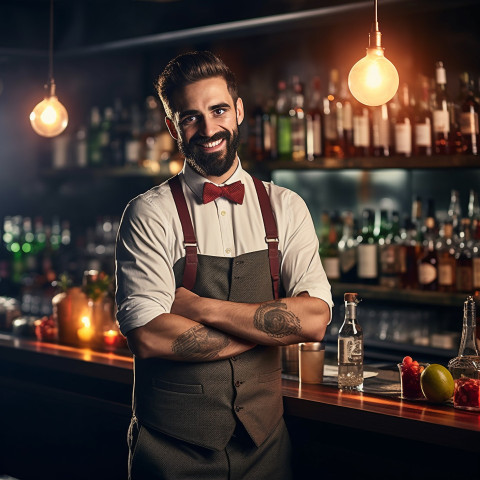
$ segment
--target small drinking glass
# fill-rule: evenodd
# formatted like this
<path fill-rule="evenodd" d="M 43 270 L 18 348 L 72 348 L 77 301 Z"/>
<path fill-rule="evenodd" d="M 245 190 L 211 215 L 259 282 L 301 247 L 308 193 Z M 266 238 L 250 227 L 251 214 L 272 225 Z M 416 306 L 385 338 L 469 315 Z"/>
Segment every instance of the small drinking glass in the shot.
<path fill-rule="evenodd" d="M 401 394 L 401 399 L 414 400 L 419 400 L 425 398 L 421 389 L 420 378 L 422 371 L 430 364 L 426 363 L 420 363 L 416 364 L 411 364 L 407 365 L 403 364 L 397 364 L 400 376 Z"/>

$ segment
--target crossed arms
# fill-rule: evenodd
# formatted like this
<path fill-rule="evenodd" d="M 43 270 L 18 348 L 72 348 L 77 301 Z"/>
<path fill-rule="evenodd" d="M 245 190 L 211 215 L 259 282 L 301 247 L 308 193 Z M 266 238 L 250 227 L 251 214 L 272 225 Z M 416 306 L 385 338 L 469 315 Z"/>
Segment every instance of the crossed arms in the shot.
<path fill-rule="evenodd" d="M 161 314 L 145 325 L 134 329 L 127 333 L 127 337 L 130 349 L 139 358 L 159 357 L 182 361 L 210 361 L 228 358 L 244 352 L 258 345 L 286 345 L 296 343 L 322 340 L 330 318 L 330 307 L 322 300 L 310 296 L 305 292 L 295 297 L 254 304 L 240 303 L 200 297 L 182 287 L 176 290 L 175 299 L 170 313 Z"/>

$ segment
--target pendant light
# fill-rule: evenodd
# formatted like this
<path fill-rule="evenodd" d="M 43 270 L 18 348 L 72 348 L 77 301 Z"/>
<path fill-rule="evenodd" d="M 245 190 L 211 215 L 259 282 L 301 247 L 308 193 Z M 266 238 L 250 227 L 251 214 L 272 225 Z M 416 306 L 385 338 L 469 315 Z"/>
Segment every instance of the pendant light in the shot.
<path fill-rule="evenodd" d="M 58 135 L 64 131 L 68 123 L 68 114 L 65 108 L 59 101 L 55 93 L 55 84 L 53 76 L 53 0 L 50 0 L 50 27 L 49 50 L 49 80 L 47 85 L 45 85 L 45 99 L 36 105 L 30 115 L 30 120 L 33 130 L 38 134 L 45 137 L 53 137 Z"/>
<path fill-rule="evenodd" d="M 366 51 L 366 56 L 357 62 L 352 68 L 348 77 L 348 85 L 353 96 L 360 102 L 369 106 L 378 106 L 386 103 L 391 100 L 397 91 L 399 84 L 399 78 L 398 73 L 395 67 L 384 55 L 384 49 L 381 45 L 381 33 L 378 28 L 377 7 L 377 0 L 374 0 L 375 20 L 369 35 L 369 45 Z"/>

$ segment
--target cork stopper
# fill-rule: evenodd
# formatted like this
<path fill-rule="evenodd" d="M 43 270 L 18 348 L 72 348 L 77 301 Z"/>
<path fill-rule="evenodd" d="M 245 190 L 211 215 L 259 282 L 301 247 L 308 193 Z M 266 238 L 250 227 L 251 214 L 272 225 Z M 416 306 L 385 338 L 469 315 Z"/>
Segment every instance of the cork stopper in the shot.
<path fill-rule="evenodd" d="M 356 293 L 345 293 L 344 296 L 344 301 L 347 302 L 353 302 L 357 303 L 358 301 L 358 294 Z"/>

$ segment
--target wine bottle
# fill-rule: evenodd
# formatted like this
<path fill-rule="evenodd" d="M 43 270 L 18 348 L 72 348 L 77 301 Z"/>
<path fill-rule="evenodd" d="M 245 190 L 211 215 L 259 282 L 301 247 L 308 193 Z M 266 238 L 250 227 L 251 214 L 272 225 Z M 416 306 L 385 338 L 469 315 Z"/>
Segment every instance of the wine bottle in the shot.
<path fill-rule="evenodd" d="M 452 133 L 450 129 L 451 123 L 449 107 L 449 100 L 447 90 L 447 80 L 446 71 L 443 62 L 439 61 L 436 64 L 436 73 L 435 80 L 436 84 L 435 93 L 435 100 L 433 112 L 434 150 L 436 154 L 443 155 L 449 155 L 452 151 Z"/>
<path fill-rule="evenodd" d="M 480 105 L 475 99 L 472 80 L 469 77 L 468 73 L 465 73 L 463 78 L 466 83 L 466 93 L 460 108 L 460 129 L 462 137 L 462 149 L 465 154 L 477 155 L 479 152 L 479 122 L 478 118 L 480 110 Z"/>
<path fill-rule="evenodd" d="M 322 156 L 323 152 L 323 138 L 322 127 L 323 123 L 322 116 L 322 102 L 320 86 L 320 79 L 316 76 L 313 81 L 313 88 L 309 105 L 306 116 L 306 151 L 307 159 L 311 161 Z"/>
<path fill-rule="evenodd" d="M 368 284 L 378 284 L 378 246 L 374 232 L 375 212 L 370 209 L 364 209 L 362 213 L 363 223 L 361 234 L 358 238 L 358 278 L 360 282 Z"/>
<path fill-rule="evenodd" d="M 331 69 L 330 74 L 327 96 L 324 98 L 323 105 L 324 131 L 324 153 L 326 157 L 333 158 L 344 158 L 344 152 L 340 143 L 340 132 L 343 131 L 343 125 L 339 124 L 337 109 L 337 103 L 339 99 L 338 89 L 339 73 L 337 69 Z"/>
<path fill-rule="evenodd" d="M 428 81 L 426 77 L 422 76 L 420 82 L 420 88 L 421 90 L 419 100 L 415 110 L 414 123 L 414 154 L 420 156 L 431 156 L 432 152 L 432 116 L 429 104 L 430 93 Z"/>
<path fill-rule="evenodd" d="M 397 113 L 394 126 L 394 135 L 395 153 L 400 156 L 409 157 L 412 155 L 413 143 L 413 129 L 414 119 L 412 109 L 410 105 L 410 97 L 408 84 L 404 83 L 401 88 L 399 97 L 400 99 L 400 108 Z"/>
<path fill-rule="evenodd" d="M 291 118 L 289 114 L 289 98 L 287 90 L 287 85 L 285 81 L 282 80 L 278 82 L 278 90 L 276 104 L 277 128 L 277 145 L 278 159 L 283 160 L 290 161 L 292 157 L 292 131 Z"/>
<path fill-rule="evenodd" d="M 304 103 L 304 91 L 303 84 L 300 82 L 298 77 L 293 77 L 293 92 L 290 110 L 288 111 L 291 118 L 292 152 L 292 159 L 295 161 L 301 161 L 306 159 L 306 123 Z"/>

